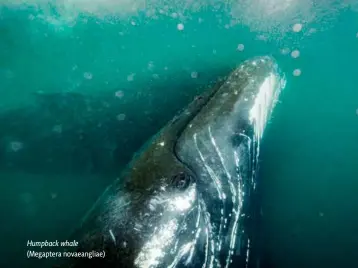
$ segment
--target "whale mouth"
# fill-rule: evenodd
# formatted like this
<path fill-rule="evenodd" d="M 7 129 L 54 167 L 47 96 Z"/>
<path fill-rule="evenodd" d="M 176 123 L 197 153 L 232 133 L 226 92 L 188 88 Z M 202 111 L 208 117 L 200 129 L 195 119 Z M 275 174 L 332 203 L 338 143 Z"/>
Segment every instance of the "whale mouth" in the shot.
<path fill-rule="evenodd" d="M 279 97 L 280 93 L 285 86 L 285 79 L 273 58 L 267 56 L 255 58 L 246 61 L 233 71 L 218 90 L 187 126 L 177 141 L 175 152 L 180 161 L 189 167 L 197 176 L 198 197 L 202 212 L 201 227 L 203 231 L 202 236 L 206 237 L 203 247 L 210 249 L 202 256 L 205 263 L 211 261 L 227 268 L 236 257 L 238 265 L 247 264 L 249 260 L 250 234 L 246 232 L 248 215 L 252 212 L 251 205 L 257 182 L 258 159 L 260 150 L 260 144 L 265 128 Z"/>

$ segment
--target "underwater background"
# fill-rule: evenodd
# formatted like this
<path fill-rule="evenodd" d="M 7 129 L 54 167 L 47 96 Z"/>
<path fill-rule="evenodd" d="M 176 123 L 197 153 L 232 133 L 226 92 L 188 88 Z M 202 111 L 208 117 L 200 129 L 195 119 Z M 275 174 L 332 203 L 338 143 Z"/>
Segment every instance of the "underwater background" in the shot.
<path fill-rule="evenodd" d="M 266 131 L 262 146 L 260 177 L 262 196 L 264 267 L 286 268 L 305 267 L 358 267 L 358 197 L 358 1 L 308 0 L 241 0 L 234 1 L 200 0 L 195 1 L 159 0 L 65 0 L 61 1 L 29 0 L 0 0 L 0 263 L 0 267 L 47 267 L 47 260 L 30 260 L 26 258 L 26 240 L 40 241 L 44 240 L 65 239 L 104 190 L 119 174 L 143 143 L 195 97 L 241 62 L 251 57 L 266 54 L 273 55 L 286 75 L 287 84 Z"/>

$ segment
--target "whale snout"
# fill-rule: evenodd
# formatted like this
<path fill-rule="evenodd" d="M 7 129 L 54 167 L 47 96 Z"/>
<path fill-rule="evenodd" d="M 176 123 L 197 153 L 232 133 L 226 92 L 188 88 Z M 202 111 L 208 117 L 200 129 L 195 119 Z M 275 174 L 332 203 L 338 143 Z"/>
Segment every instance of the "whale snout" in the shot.
<path fill-rule="evenodd" d="M 195 117 L 190 123 L 181 136 L 179 144 L 183 144 L 192 139 L 189 136 L 197 135 L 210 129 L 211 133 L 216 132 L 216 135 L 222 137 L 236 133 L 248 134 L 255 133 L 257 139 L 261 138 L 265 127 L 277 102 L 279 96 L 285 85 L 285 79 L 278 67 L 276 62 L 271 56 L 264 56 L 251 59 L 244 62 L 235 69 L 227 78 L 220 88 L 205 106 Z"/>

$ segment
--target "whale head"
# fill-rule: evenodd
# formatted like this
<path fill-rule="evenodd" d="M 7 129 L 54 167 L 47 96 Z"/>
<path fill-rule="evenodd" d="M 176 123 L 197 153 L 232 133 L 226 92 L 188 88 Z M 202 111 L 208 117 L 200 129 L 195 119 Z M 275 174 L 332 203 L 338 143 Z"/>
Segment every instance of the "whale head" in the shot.
<path fill-rule="evenodd" d="M 240 263 L 244 264 L 249 262 L 250 237 L 250 213 L 257 181 L 258 160 L 261 140 L 266 126 L 281 92 L 285 85 L 285 80 L 273 58 L 265 56 L 245 61 L 229 74 L 225 79 L 221 79 L 215 87 L 194 100 L 191 104 L 163 128 L 138 154 L 121 177 L 110 186 L 88 214 L 74 235 L 80 246 L 79 251 L 104 251 L 107 257 L 99 258 L 71 260 L 71 267 L 136 267 L 140 268 L 159 267 L 227 267 Z"/>

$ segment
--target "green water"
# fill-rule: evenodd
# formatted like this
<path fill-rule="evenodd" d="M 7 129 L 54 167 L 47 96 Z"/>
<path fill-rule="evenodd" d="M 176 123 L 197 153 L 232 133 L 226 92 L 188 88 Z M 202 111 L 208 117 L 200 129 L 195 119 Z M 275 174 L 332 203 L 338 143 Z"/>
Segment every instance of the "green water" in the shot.
<path fill-rule="evenodd" d="M 174 1 L 121 1 L 87 2 L 83 0 L 72 6 L 70 1 L 64 3 L 37 1 L 27 3 L 0 1 L 0 111 L 7 112 L 28 107 L 37 101 L 34 93 L 76 92 L 116 102 L 116 92 L 123 94 L 116 109 L 126 117 L 120 123 L 118 135 L 123 148 L 118 160 L 121 169 L 144 141 L 158 130 L 208 84 L 247 58 L 264 54 L 272 54 L 287 76 L 287 85 L 265 134 L 260 172 L 263 188 L 263 203 L 265 260 L 274 268 L 313 267 L 358 267 L 357 248 L 358 204 L 357 200 L 358 180 L 358 68 L 358 15 L 355 2 L 316 1 L 200 1 L 196 2 Z M 33 263 L 25 258 L 26 241 L 52 239 L 66 236 L 104 189 L 117 175 L 100 173 L 63 174 L 59 172 L 31 172 L 16 165 L 0 172 L 1 216 L 1 248 L 0 267 L 44 267 L 44 261 Z M 14 133 L 0 124 L 1 144 L 14 138 Z M 36 136 L 39 128 L 30 128 L 21 141 L 26 148 L 26 137 Z M 300 50 L 298 59 L 283 51 Z M 292 28 L 297 22 L 303 25 L 301 32 L 294 32 Z M 34 160 L 39 170 L 49 164 Z M 300 69 L 301 76 L 293 76 L 294 69 Z M 243 52 L 237 49 L 240 43 L 245 45 Z M 183 30 L 176 29 L 181 22 L 184 26 Z"/>

